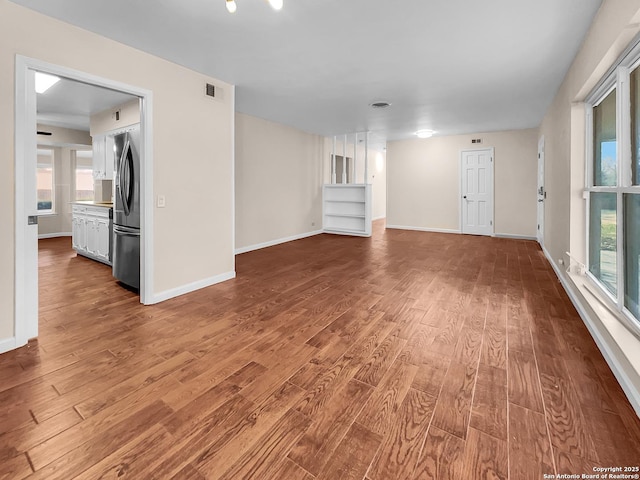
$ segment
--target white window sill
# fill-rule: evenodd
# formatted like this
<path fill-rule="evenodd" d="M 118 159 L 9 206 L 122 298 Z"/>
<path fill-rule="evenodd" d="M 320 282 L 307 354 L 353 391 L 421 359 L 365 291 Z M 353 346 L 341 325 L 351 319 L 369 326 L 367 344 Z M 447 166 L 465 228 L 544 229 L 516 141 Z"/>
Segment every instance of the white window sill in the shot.
<path fill-rule="evenodd" d="M 38 212 L 37 216 L 40 217 L 51 217 L 56 216 L 59 214 L 55 212 L 51 212 L 41 211 L 43 212 Z"/>
<path fill-rule="evenodd" d="M 631 324 L 632 321 L 626 318 L 622 318 L 622 314 L 609 308 L 603 294 L 594 287 L 586 276 L 577 273 L 569 272 L 567 274 L 587 303 L 597 316 L 600 322 L 615 342 L 630 364 L 639 376 L 640 374 L 640 331 L 637 326 Z"/>

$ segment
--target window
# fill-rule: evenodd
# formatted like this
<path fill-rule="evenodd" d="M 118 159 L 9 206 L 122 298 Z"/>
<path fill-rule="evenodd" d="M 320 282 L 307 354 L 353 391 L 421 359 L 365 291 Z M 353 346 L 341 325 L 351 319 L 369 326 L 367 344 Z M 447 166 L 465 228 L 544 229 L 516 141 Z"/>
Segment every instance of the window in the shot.
<path fill-rule="evenodd" d="M 36 170 L 37 180 L 37 209 L 39 214 L 54 213 L 54 163 L 53 150 L 49 149 L 37 148 L 37 166 Z"/>
<path fill-rule="evenodd" d="M 613 302 L 621 313 L 634 320 L 640 327 L 640 66 L 640 46 L 634 55 L 629 54 L 630 62 L 625 58 L 605 81 L 589 103 L 587 124 L 590 128 L 588 172 L 587 178 L 588 224 L 587 234 L 588 254 L 588 275 Z"/>
<path fill-rule="evenodd" d="M 78 150 L 76 153 L 75 180 L 75 201 L 94 201 L 94 187 L 92 151 L 90 150 Z"/>

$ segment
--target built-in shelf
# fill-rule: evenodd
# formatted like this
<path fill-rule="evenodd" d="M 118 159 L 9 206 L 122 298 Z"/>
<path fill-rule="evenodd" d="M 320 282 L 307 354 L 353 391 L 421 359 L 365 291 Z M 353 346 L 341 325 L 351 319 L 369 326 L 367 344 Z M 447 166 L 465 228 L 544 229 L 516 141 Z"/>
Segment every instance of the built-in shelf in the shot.
<path fill-rule="evenodd" d="M 371 184 L 326 184 L 323 188 L 323 230 L 327 233 L 333 233 L 346 235 L 371 236 Z"/>

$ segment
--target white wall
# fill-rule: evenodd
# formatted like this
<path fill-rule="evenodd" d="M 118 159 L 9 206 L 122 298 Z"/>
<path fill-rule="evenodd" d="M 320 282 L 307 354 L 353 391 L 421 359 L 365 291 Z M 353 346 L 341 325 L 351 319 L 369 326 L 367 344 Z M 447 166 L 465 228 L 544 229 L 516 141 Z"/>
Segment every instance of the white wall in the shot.
<path fill-rule="evenodd" d="M 234 90 L 230 85 L 100 36 L 42 15 L 4 0 L 0 0 L 0 137 L 0 167 L 4 173 L 0 178 L 0 224 L 5 226 L 0 232 L 0 341 L 13 337 L 14 271 L 14 195 L 14 108 L 15 56 L 19 54 L 149 90 L 153 95 L 153 193 L 166 196 L 166 208 L 154 209 L 153 262 L 154 294 L 167 296 L 187 285 L 205 283 L 234 273 L 233 239 L 233 146 Z M 216 99 L 206 97 L 205 83 L 216 84 Z M 46 32 L 47 42 L 33 32 Z"/>
<path fill-rule="evenodd" d="M 536 236 L 537 138 L 537 129 L 522 130 L 484 133 L 468 135 L 447 136 L 389 142 L 387 146 L 387 225 L 421 229 L 429 229 L 456 232 L 460 231 L 460 210 L 459 206 L 460 190 L 459 166 L 461 150 L 494 147 L 495 151 L 494 164 L 495 234 L 531 237 Z M 471 138 L 482 138 L 483 144 L 471 144 Z"/>
<path fill-rule="evenodd" d="M 90 134 L 92 137 L 100 134 L 140 123 L 140 101 L 137 97 L 123 104 L 95 114 L 90 117 Z M 116 111 L 120 111 L 119 119 L 116 120 Z"/>
<path fill-rule="evenodd" d="M 322 226 L 322 198 L 324 138 L 255 117 L 237 113 L 235 125 L 236 132 L 235 173 L 236 197 L 236 248 L 241 250 L 320 230 Z"/>

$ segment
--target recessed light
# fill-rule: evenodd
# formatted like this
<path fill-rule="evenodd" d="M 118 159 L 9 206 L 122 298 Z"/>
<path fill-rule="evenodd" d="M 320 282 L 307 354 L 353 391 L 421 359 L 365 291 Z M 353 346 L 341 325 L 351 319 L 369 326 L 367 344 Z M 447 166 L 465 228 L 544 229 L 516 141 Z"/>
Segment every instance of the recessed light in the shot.
<path fill-rule="evenodd" d="M 38 94 L 41 94 L 45 92 L 52 86 L 57 83 L 61 79 L 58 77 L 53 75 L 47 74 L 40 72 L 35 72 L 35 89 Z"/>
<path fill-rule="evenodd" d="M 391 104 L 391 103 L 384 101 L 377 101 L 372 103 L 369 105 L 373 108 L 386 108 L 390 106 Z"/>
<path fill-rule="evenodd" d="M 415 135 L 419 138 L 428 138 L 434 135 L 434 131 L 430 130 L 419 130 L 415 132 Z"/>

